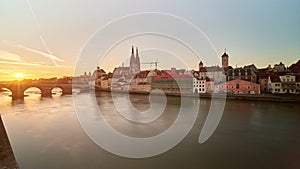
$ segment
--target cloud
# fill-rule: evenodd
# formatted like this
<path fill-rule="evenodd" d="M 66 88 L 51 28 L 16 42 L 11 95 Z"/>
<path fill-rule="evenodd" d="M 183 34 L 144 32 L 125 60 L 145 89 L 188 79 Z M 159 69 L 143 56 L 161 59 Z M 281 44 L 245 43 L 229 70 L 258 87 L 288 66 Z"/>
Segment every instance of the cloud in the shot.
<path fill-rule="evenodd" d="M 39 67 L 48 68 L 71 68 L 71 66 L 55 66 L 43 64 L 35 63 L 18 62 L 6 61 L 0 61 L 0 64 L 10 64 L 14 65 L 29 66 Z"/>
<path fill-rule="evenodd" d="M 20 56 L 13 53 L 1 50 L 0 51 L 0 59 L 2 59 L 12 61 L 20 61 L 21 62 L 22 61 Z"/>
<path fill-rule="evenodd" d="M 60 62 L 64 62 L 65 61 L 53 55 L 49 54 L 33 49 L 19 44 L 14 42 L 6 41 L 8 40 L 3 40 L 2 42 L 11 46 L 17 47 L 22 49 L 25 50 L 41 55 L 49 58 L 53 60 L 60 61 Z"/>

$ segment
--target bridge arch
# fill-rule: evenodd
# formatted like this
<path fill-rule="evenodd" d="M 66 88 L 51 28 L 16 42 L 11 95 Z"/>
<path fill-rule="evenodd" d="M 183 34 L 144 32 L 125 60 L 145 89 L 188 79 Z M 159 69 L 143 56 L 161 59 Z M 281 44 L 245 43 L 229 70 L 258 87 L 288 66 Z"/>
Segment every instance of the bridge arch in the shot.
<path fill-rule="evenodd" d="M 60 88 L 63 95 L 68 94 L 72 94 L 72 84 L 54 84 L 36 83 L 18 83 L 10 82 L 12 83 L 2 84 L 0 82 L 0 88 L 5 88 L 11 91 L 11 95 L 13 100 L 18 99 L 24 99 L 24 92 L 28 89 L 32 87 L 38 88 L 41 92 L 41 97 L 51 97 L 52 95 L 52 90 L 55 88 Z"/>
<path fill-rule="evenodd" d="M 32 88 L 36 88 L 40 90 L 41 92 L 42 90 L 42 88 L 38 86 L 32 85 L 30 86 L 28 86 L 24 88 L 24 92 L 28 89 Z"/>
<path fill-rule="evenodd" d="M 0 94 L 6 96 L 12 96 L 13 90 L 9 88 L 5 87 L 0 87 Z"/>
<path fill-rule="evenodd" d="M 54 95 L 58 96 L 63 94 L 64 89 L 63 88 L 59 86 L 56 86 L 52 88 L 51 91 L 52 95 Z"/>
<path fill-rule="evenodd" d="M 14 90 L 9 87 L 2 87 L 1 85 L 0 90 L 2 92 L 4 92 L 8 91 L 12 93 L 13 91 Z M 2 91 L 2 90 L 3 90 L 4 91 Z"/>
<path fill-rule="evenodd" d="M 53 86 L 51 90 L 53 90 L 55 88 L 60 88 L 61 90 L 62 95 L 71 94 L 72 94 L 72 86 L 57 85 Z"/>
<path fill-rule="evenodd" d="M 25 90 L 23 91 L 24 95 L 25 96 L 40 95 L 41 97 L 42 93 L 42 89 L 40 87 L 36 86 L 29 86 L 23 89 Z M 35 90 L 33 89 L 37 89 L 40 91 Z"/>

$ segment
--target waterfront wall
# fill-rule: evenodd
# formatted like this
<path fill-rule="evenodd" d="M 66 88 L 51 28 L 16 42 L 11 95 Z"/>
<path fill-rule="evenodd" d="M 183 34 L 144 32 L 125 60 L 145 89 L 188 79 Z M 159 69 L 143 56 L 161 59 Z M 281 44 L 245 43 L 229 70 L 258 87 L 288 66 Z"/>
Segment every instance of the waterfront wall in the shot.
<path fill-rule="evenodd" d="M 262 101 L 281 102 L 300 102 L 300 96 L 298 95 L 281 95 L 263 94 L 219 94 L 215 93 L 214 95 L 213 93 L 214 98 L 220 99 L 224 99 L 224 95 L 226 96 L 226 99 L 231 100 L 243 100 L 258 101 Z M 191 93 L 178 93 L 173 92 L 175 93 L 165 93 L 166 96 L 170 96 L 179 97 L 183 96 L 184 97 L 193 97 L 206 98 L 210 99 L 212 98 L 212 94 L 206 93 L 195 94 Z M 107 89 L 95 88 L 96 92 L 99 91 L 112 92 L 110 91 L 116 92 L 134 94 L 139 94 L 146 95 L 150 94 L 150 92 L 144 91 L 131 91 L 112 89 Z"/>

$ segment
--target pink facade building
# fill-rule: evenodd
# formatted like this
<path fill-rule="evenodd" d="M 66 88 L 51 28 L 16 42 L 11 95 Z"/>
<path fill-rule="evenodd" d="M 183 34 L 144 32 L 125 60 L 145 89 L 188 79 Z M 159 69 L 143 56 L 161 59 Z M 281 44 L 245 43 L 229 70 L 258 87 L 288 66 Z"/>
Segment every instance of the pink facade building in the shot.
<path fill-rule="evenodd" d="M 218 85 L 217 87 L 218 92 L 222 93 L 223 92 L 231 93 L 236 94 L 260 94 L 260 85 L 258 84 L 247 81 L 241 80 L 234 80 L 226 82 L 225 82 Z"/>

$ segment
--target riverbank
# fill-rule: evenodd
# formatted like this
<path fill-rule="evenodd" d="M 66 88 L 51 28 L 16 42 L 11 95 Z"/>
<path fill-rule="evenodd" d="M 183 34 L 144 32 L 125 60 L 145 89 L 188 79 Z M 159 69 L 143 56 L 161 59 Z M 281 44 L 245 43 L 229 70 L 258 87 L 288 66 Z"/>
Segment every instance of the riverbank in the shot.
<path fill-rule="evenodd" d="M 15 157 L 8 138 L 1 116 L 0 117 L 0 169 L 19 169 L 18 165 L 15 159 Z"/>
<path fill-rule="evenodd" d="M 262 94 L 258 94 L 260 95 L 254 94 L 241 94 L 237 95 L 233 94 L 220 94 L 216 93 L 212 94 L 206 93 L 201 94 L 185 93 L 182 94 L 178 93 L 165 93 L 166 96 L 170 96 L 179 97 L 183 96 L 184 97 L 194 97 L 205 98 L 212 99 L 210 98 L 222 99 L 226 98 L 228 100 L 239 100 L 258 101 L 277 102 L 299 102 L 300 104 L 300 96 L 298 95 L 282 95 Z M 124 93 L 128 93 L 128 91 L 124 90 L 118 90 L 104 89 L 96 88 L 95 91 L 113 92 Z M 129 94 L 135 94 L 148 95 L 151 93 L 147 91 L 129 91 Z M 157 93 L 158 95 L 161 93 Z"/>

